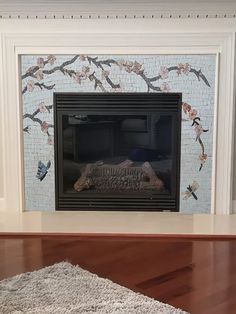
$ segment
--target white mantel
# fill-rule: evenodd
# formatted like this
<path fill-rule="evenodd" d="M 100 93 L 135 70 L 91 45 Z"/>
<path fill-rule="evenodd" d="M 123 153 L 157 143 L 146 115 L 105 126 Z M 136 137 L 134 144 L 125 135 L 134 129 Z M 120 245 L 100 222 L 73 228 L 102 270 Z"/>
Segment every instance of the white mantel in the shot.
<path fill-rule="evenodd" d="M 234 103 L 234 67 L 236 18 L 214 19 L 155 19 L 151 18 L 137 19 L 100 19 L 95 19 L 30 19 L 0 19 L 1 48 L 0 67 L 0 98 L 1 102 L 0 115 L 0 209 L 12 212 L 20 212 L 23 208 L 23 174 L 21 117 L 22 113 L 20 99 L 18 73 L 19 60 L 18 56 L 22 54 L 49 54 L 98 53 L 102 54 L 109 53 L 125 54 L 144 53 L 150 54 L 161 53 L 171 54 L 198 53 L 216 53 L 219 57 L 219 66 L 216 74 L 218 81 L 216 115 L 216 126 L 214 144 L 214 165 L 212 183 L 212 213 L 230 213 L 232 206 L 233 157 Z"/>

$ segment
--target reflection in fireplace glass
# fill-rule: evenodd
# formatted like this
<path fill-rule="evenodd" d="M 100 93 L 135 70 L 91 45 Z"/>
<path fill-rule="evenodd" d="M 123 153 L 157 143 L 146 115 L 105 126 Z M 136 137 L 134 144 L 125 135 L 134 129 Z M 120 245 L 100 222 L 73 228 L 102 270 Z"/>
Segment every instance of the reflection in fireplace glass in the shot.
<path fill-rule="evenodd" d="M 82 195 L 96 193 L 139 193 L 141 192 L 150 196 L 153 194 L 171 195 L 171 181 L 172 161 L 174 152 L 173 145 L 173 131 L 174 133 L 173 121 L 174 115 L 166 113 L 151 113 L 146 115 L 104 114 L 99 115 L 83 114 L 65 114 L 62 116 L 63 156 L 63 189 L 64 193 L 76 193 Z"/>

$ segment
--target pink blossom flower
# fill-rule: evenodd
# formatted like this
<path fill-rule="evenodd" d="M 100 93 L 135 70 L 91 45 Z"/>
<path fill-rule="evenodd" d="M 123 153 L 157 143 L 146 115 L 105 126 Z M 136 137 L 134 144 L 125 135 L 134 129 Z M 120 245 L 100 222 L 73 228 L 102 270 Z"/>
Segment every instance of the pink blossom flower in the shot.
<path fill-rule="evenodd" d="M 199 158 L 201 162 L 201 164 L 204 164 L 206 161 L 208 156 L 206 155 L 208 154 L 201 154 L 200 153 Z"/>
<path fill-rule="evenodd" d="M 44 77 L 44 75 L 41 69 L 39 70 L 35 73 L 35 74 L 38 81 L 42 80 Z"/>
<path fill-rule="evenodd" d="M 75 81 L 79 84 L 81 84 L 81 77 L 80 72 L 76 72 L 75 77 Z"/>
<path fill-rule="evenodd" d="M 160 90 L 163 92 L 169 92 L 170 91 L 170 87 L 168 83 L 164 82 L 160 87 Z"/>
<path fill-rule="evenodd" d="M 49 132 L 48 131 L 49 125 L 46 121 L 43 121 L 41 127 L 41 131 L 45 133 Z"/>
<path fill-rule="evenodd" d="M 126 72 L 131 73 L 132 71 L 132 67 L 134 66 L 134 62 L 132 61 L 119 60 L 117 63 L 121 69 L 122 67 L 124 68 Z"/>
<path fill-rule="evenodd" d="M 47 112 L 47 109 L 44 103 L 45 102 L 41 102 L 39 105 L 38 110 L 39 108 L 40 113 L 44 113 Z"/>
<path fill-rule="evenodd" d="M 83 66 L 82 68 L 82 72 L 87 73 L 91 72 L 90 71 L 90 67 L 88 66 Z"/>
<path fill-rule="evenodd" d="M 134 63 L 133 61 L 125 61 L 125 66 L 129 67 L 133 67 Z"/>
<path fill-rule="evenodd" d="M 44 63 L 44 59 L 42 57 L 38 57 L 40 58 L 37 58 L 37 64 L 39 68 L 43 68 L 45 64 Z"/>
<path fill-rule="evenodd" d="M 183 110 L 186 115 L 188 111 L 189 113 L 191 109 L 191 105 L 187 103 L 183 102 L 182 105 Z"/>
<path fill-rule="evenodd" d="M 117 65 L 119 66 L 120 70 L 124 67 L 125 61 L 126 60 L 121 59 L 119 60 L 117 60 Z"/>
<path fill-rule="evenodd" d="M 55 55 L 49 54 L 51 55 L 48 55 L 47 59 L 49 64 L 52 65 L 53 65 L 56 60 L 56 59 Z"/>
<path fill-rule="evenodd" d="M 162 79 L 167 79 L 169 74 L 169 71 L 167 67 L 165 66 L 161 66 L 159 74 Z"/>
<path fill-rule="evenodd" d="M 132 62 L 134 61 L 127 61 L 123 59 L 121 59 L 116 62 L 116 63 L 119 67 L 120 69 L 124 68 L 126 72 L 130 73 L 133 72 L 137 74 L 140 74 L 143 70 L 143 65 L 136 61 Z"/>
<path fill-rule="evenodd" d="M 125 67 L 125 71 L 128 73 L 131 73 L 132 72 L 132 68 L 130 67 Z"/>
<path fill-rule="evenodd" d="M 132 67 L 132 71 L 137 74 L 140 74 L 142 71 L 142 64 L 141 64 L 136 61 L 135 61 Z"/>
<path fill-rule="evenodd" d="M 178 66 L 178 70 L 177 71 L 178 75 L 183 74 L 188 75 L 191 69 L 191 66 L 187 63 L 183 63 L 185 64 L 180 63 Z"/>
<path fill-rule="evenodd" d="M 195 117 L 196 119 L 197 114 L 197 110 L 193 109 L 192 108 L 189 112 L 189 117 L 192 121 Z"/>
<path fill-rule="evenodd" d="M 124 66 L 124 68 L 127 73 L 131 73 L 132 71 L 132 66 L 134 66 L 129 64 L 131 63 L 125 63 Z"/>
<path fill-rule="evenodd" d="M 84 72 L 77 71 L 75 75 L 75 81 L 79 84 L 81 84 L 81 81 L 87 79 L 88 77 L 88 73 Z"/>
<path fill-rule="evenodd" d="M 49 145 L 53 145 L 54 143 L 54 136 L 53 135 L 49 135 L 48 138 L 48 143 Z"/>
<path fill-rule="evenodd" d="M 27 83 L 27 90 L 30 92 L 32 92 L 34 89 L 35 84 L 33 80 L 29 80 Z"/>
<path fill-rule="evenodd" d="M 86 61 L 87 57 L 87 55 L 80 55 L 79 58 L 81 61 Z"/>

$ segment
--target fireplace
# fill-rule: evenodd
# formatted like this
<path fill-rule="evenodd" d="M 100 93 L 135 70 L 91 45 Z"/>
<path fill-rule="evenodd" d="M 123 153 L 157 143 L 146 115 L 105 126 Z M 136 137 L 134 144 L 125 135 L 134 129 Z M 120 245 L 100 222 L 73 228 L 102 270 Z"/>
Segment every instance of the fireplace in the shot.
<path fill-rule="evenodd" d="M 181 110 L 181 94 L 175 93 L 54 93 L 55 150 L 55 162 L 56 210 L 113 210 L 154 211 L 179 211 L 180 158 Z"/>

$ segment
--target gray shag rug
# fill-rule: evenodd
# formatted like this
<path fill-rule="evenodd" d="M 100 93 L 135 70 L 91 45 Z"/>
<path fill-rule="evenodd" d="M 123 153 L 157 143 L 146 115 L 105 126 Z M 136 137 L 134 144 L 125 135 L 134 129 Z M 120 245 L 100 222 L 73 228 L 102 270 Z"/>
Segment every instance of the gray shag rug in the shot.
<path fill-rule="evenodd" d="M 136 293 L 107 279 L 101 278 L 79 267 L 66 262 L 62 262 L 52 266 L 44 268 L 40 270 L 19 275 L 0 281 L 0 313 L 3 314 L 42 314 L 53 313 L 57 314 L 94 313 L 100 313 L 104 314 L 108 313 L 125 314 L 182 314 L 186 313 L 167 304 L 162 303 L 138 293 Z"/>

